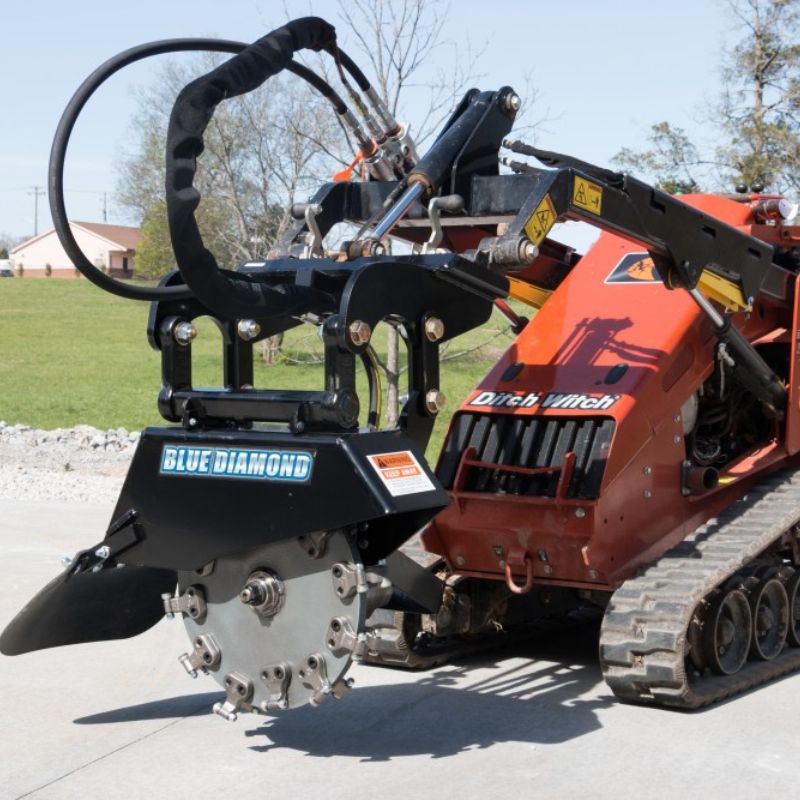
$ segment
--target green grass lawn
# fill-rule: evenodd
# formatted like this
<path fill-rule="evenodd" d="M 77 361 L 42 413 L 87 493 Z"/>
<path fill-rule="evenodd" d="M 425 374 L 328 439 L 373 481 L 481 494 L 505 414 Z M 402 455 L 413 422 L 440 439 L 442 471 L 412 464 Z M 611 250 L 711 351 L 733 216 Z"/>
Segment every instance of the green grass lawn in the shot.
<path fill-rule="evenodd" d="M 162 422 L 155 407 L 160 383 L 160 356 L 149 347 L 145 334 L 149 304 L 118 299 L 81 280 L 30 280 L 14 278 L 0 281 L 0 420 L 48 429 L 84 423 L 101 428 L 120 427 L 135 429 Z M 513 339 L 504 320 L 496 313 L 485 327 L 462 336 L 448 345 L 449 355 L 485 345 L 463 357 L 442 364 L 442 390 L 448 398 L 447 411 L 440 416 L 427 454 L 432 458 L 439 449 L 449 415 Z M 310 364 L 263 364 L 259 357 L 256 362 L 256 386 L 282 388 L 322 388 L 322 366 Z M 221 376 L 220 338 L 210 320 L 198 321 L 199 334 L 193 346 L 195 385 L 219 385 Z M 284 351 L 298 360 L 312 360 L 322 353 L 314 328 L 303 326 L 286 334 Z M 385 332 L 378 331 L 373 339 L 378 353 L 385 357 Z"/>

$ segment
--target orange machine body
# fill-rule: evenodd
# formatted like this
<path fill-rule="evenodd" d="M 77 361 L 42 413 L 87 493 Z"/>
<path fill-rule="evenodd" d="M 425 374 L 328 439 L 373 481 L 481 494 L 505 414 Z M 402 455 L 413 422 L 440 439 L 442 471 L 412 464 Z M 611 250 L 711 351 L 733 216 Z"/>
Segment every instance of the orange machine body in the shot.
<path fill-rule="evenodd" d="M 786 464 L 800 448 L 800 420 L 796 298 L 784 305 L 756 297 L 752 312 L 735 313 L 733 321 L 756 346 L 768 343 L 785 355 L 790 398 L 785 419 L 771 422 L 770 435 L 720 469 L 716 488 L 690 493 L 686 486 L 687 448 L 684 410 L 715 369 L 716 341 L 709 322 L 686 291 L 665 289 L 642 245 L 605 231 L 590 250 L 573 266 L 544 305 L 455 414 L 437 469 L 453 501 L 423 532 L 425 548 L 445 556 L 453 571 L 472 576 L 502 578 L 508 571 L 516 581 L 608 590 L 617 586 L 740 495 L 753 478 Z M 684 198 L 688 203 L 766 240 L 794 237 L 797 229 L 752 224 L 750 205 L 714 196 L 697 195 Z"/>

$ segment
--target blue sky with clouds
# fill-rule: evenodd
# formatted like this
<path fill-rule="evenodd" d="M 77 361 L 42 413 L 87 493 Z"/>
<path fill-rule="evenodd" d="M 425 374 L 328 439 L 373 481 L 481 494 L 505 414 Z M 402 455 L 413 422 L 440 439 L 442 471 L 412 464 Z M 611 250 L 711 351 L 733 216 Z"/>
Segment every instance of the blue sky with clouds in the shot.
<path fill-rule="evenodd" d="M 720 90 L 718 58 L 724 44 L 731 41 L 730 14 L 722 0 L 671 0 L 667 3 L 629 0 L 527 0 L 452 0 L 443 36 L 485 50 L 475 68 L 483 88 L 525 84 L 525 74 L 531 71 L 537 91 L 538 116 L 548 118 L 537 134 L 537 144 L 605 165 L 621 146 L 642 146 L 649 124 L 668 118 L 702 143 L 711 133 L 704 125 L 704 113 Z M 32 233 L 34 201 L 28 187 L 46 185 L 46 169 L 52 135 L 64 106 L 76 87 L 99 63 L 120 50 L 143 41 L 180 36 L 217 36 L 250 41 L 277 26 L 288 17 L 313 13 L 336 21 L 336 0 L 270 2 L 262 0 L 139 0 L 132 2 L 73 0 L 69 4 L 52 0 L 3 0 L 0 10 L 0 76 L 4 111 L 0 128 L 0 231 L 21 236 Z M 114 162 L 127 140 L 127 123 L 135 108 L 131 87 L 150 81 L 156 67 L 155 62 L 136 66 L 116 77 L 94 97 L 75 132 L 67 175 L 69 214 L 75 219 L 101 220 L 103 190 L 109 193 L 109 222 L 123 221 L 113 204 Z M 453 51 L 445 47 L 432 59 L 431 70 L 447 69 Z M 39 231 L 51 226 L 46 202 L 41 202 Z M 414 118 L 411 109 L 400 118 Z"/>

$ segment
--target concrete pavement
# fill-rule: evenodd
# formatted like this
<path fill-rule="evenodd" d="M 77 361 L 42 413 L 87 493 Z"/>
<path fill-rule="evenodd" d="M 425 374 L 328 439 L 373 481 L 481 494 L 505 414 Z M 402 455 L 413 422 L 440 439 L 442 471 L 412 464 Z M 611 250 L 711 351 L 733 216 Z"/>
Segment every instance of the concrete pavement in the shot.
<path fill-rule="evenodd" d="M 357 687 L 343 700 L 271 717 L 240 715 L 238 723 L 227 723 L 209 711 L 221 694 L 212 678 L 188 679 L 176 659 L 187 648 L 182 624 L 165 620 L 139 638 L 43 651 L 14 658 L 0 657 L 0 798 L 68 798 L 93 795 L 105 798 L 174 797 L 287 797 L 351 798 L 371 794 L 386 798 L 421 796 L 485 798 L 512 796 L 610 798 L 638 795 L 654 798 L 694 796 L 737 798 L 797 796 L 796 755 L 800 724 L 800 676 L 791 677 L 706 711 L 687 714 L 617 704 L 603 684 L 596 659 L 596 630 L 554 636 L 418 674 L 363 667 L 352 670 Z M 0 626 L 60 569 L 59 558 L 100 540 L 112 510 L 106 507 L 0 501 L 0 556 L 5 578 L 0 590 Z"/>

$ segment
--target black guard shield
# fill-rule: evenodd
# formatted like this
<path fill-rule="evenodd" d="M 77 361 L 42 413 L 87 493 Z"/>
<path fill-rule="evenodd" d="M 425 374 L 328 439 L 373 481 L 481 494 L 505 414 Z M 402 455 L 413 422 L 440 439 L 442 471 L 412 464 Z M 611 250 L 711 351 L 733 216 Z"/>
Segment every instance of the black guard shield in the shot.
<path fill-rule="evenodd" d="M 71 574 L 69 568 L 41 589 L 7 626 L 0 637 L 0 652 L 6 655 L 16 655 L 40 649 L 64 645 L 132 637 L 152 627 L 165 614 L 161 593 L 174 592 L 177 580 L 175 571 L 145 567 L 114 567 L 94 572 L 90 571 Z"/>
<path fill-rule="evenodd" d="M 337 529 L 357 531 L 357 544 L 363 563 L 373 563 L 389 555 L 448 504 L 448 497 L 427 465 L 417 446 L 400 431 L 350 434 L 322 434 L 299 437 L 277 431 L 188 431 L 177 428 L 148 428 L 142 435 L 104 542 L 114 557 L 98 571 L 69 569 L 45 586 L 10 623 L 0 638 L 0 652 L 10 656 L 48 647 L 136 636 L 152 626 L 165 614 L 161 594 L 175 591 L 177 570 L 194 570 L 219 557 L 245 551 L 267 543 Z M 182 454 L 210 451 L 214 459 L 219 451 L 279 454 L 303 452 L 311 456 L 310 470 L 295 471 L 287 481 L 221 469 L 214 475 L 188 471 L 193 463 L 175 464 L 172 472 L 168 469 L 172 451 L 165 448 L 178 448 Z M 404 467 L 415 474 L 410 485 L 393 485 L 393 474 Z"/>

